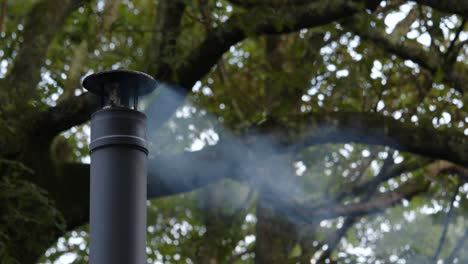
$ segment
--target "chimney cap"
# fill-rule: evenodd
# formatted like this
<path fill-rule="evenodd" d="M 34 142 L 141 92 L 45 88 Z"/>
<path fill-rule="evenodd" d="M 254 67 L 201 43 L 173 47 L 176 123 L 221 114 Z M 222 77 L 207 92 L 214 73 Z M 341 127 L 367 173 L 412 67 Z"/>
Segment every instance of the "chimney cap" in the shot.
<path fill-rule="evenodd" d="M 98 72 L 87 76 L 83 81 L 82 86 L 90 92 L 100 96 L 101 100 L 101 107 L 130 107 L 130 100 L 133 99 L 133 109 L 138 109 L 138 97 L 150 93 L 157 88 L 158 83 L 154 78 L 147 74 L 142 72 L 120 69 L 122 70 L 113 70 Z"/>
<path fill-rule="evenodd" d="M 92 93 L 102 96 L 108 97 L 112 89 L 117 85 L 122 91 L 126 91 L 126 93 L 139 96 L 151 93 L 157 87 L 157 81 L 149 75 L 145 73 L 137 71 L 120 69 L 118 70 L 113 70 L 97 72 L 90 75 L 85 78 L 82 83 L 83 87 Z"/>

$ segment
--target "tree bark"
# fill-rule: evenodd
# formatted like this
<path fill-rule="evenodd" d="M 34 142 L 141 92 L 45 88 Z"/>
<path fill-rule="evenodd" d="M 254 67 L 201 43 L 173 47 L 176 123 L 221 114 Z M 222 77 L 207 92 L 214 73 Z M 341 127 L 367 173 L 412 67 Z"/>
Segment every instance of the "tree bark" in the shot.
<path fill-rule="evenodd" d="M 436 0 L 416 0 L 416 2 L 420 4 L 429 6 L 435 9 L 437 9 L 445 12 L 458 14 L 466 18 L 468 17 L 468 4 L 466 1 L 452 0 L 446 0 L 442 1 Z"/>
<path fill-rule="evenodd" d="M 280 264 L 287 263 L 289 255 L 295 244 L 296 231 L 293 225 L 283 218 L 283 213 L 277 211 L 272 201 L 267 198 L 260 191 L 257 203 L 256 212 L 257 217 L 256 230 L 255 255 L 255 264 Z"/>
<path fill-rule="evenodd" d="M 200 199 L 203 221 L 206 228 L 206 231 L 202 237 L 200 246 L 198 250 L 198 259 L 197 263 L 218 264 L 224 263 L 222 244 L 223 234 L 228 227 L 222 216 L 223 204 L 223 182 L 210 185 L 201 190 L 199 197 Z"/>
<path fill-rule="evenodd" d="M 16 110 L 19 104 L 25 104 L 30 99 L 35 97 L 36 93 L 35 89 L 40 79 L 40 69 L 44 62 L 50 44 L 65 22 L 68 16 L 82 4 L 89 0 L 69 0 L 63 1 L 59 4 L 52 0 L 44 0 L 37 3 L 33 8 L 29 14 L 28 20 L 25 26 L 24 39 L 16 57 L 15 62 L 11 70 L 6 77 L 4 85 L 10 88 L 9 101 L 0 101 L 4 105 L 8 105 L 12 103 L 16 103 Z"/>

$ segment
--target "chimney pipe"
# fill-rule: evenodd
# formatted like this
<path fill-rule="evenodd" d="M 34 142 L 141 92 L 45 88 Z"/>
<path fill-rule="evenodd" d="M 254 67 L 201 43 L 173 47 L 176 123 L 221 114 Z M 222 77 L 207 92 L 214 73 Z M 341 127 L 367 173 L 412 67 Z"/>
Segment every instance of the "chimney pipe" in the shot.
<path fill-rule="evenodd" d="M 138 111 L 138 96 L 150 93 L 156 88 L 157 82 L 150 76 L 140 72 L 124 70 L 115 70 L 96 73 L 84 78 L 83 87 L 92 93 L 100 96 L 102 109 L 94 113 L 91 118 L 91 134 L 90 153 L 91 157 L 90 228 L 90 264 L 121 264 L 146 263 L 146 232 L 147 168 L 146 162 L 148 151 L 146 139 L 146 115 Z M 132 98 L 133 106 L 129 105 Z"/>

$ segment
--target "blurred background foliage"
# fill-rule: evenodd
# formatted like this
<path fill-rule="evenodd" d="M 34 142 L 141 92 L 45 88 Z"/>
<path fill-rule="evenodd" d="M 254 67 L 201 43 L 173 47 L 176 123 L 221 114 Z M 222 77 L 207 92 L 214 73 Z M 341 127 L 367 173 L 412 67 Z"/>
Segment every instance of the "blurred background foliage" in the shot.
<path fill-rule="evenodd" d="M 286 127 L 295 127 L 290 115 L 318 111 L 350 111 L 379 113 L 405 123 L 468 134 L 467 96 L 442 82 L 445 72 L 431 73 L 414 62 L 399 57 L 355 33 L 354 26 L 365 25 L 399 41 L 416 45 L 422 50 L 436 54 L 446 54 L 455 36 L 463 43 L 468 39 L 464 18 L 410 2 L 390 0 L 383 1 L 375 11 L 361 16 L 359 21 L 340 20 L 326 25 L 278 36 L 253 36 L 230 48 L 207 75 L 195 84 L 190 95 L 164 127 L 155 133 L 150 132 L 152 153 L 176 154 L 216 145 L 220 140 L 244 133 L 248 129 L 272 119 Z M 329 235 L 342 228 L 347 220 L 344 216 L 309 224 L 292 214 L 284 215 L 300 232 L 294 236 L 311 242 L 312 247 L 308 262 L 298 257 L 308 250 L 298 242 L 290 252 L 291 263 L 468 263 L 468 241 L 461 250 L 455 250 L 467 237 L 468 184 L 451 172 L 429 179 L 431 184 L 427 191 L 386 210 L 354 219 L 350 227 L 334 246 Z M 256 201 L 258 193 L 246 182 L 224 180 L 192 192 L 148 201 L 147 254 L 149 263 L 253 263 L 256 238 Z M 102 70 L 122 68 L 141 69 L 146 62 L 145 51 L 150 48 L 157 1 L 145 0 L 95 1 L 81 7 L 69 17 L 49 48 L 46 61 L 41 70 L 40 92 L 33 106 L 42 109 L 55 105 L 70 93 L 75 96 L 84 92 L 77 81 L 83 75 Z M 351 143 L 322 145 L 305 148 L 291 157 L 291 168 L 295 173 L 295 190 L 286 190 L 284 194 L 303 206 L 331 202 L 343 191 L 376 178 L 386 162 L 396 165 L 416 164 L 415 169 L 408 170 L 376 186 L 375 192 L 382 193 L 394 190 L 412 179 L 423 185 L 427 174 L 424 166 L 433 160 L 381 146 L 372 146 Z M 3 229 L 7 222 L 27 221 L 27 225 L 53 225 L 54 229 L 63 230 L 63 223 L 45 191 L 18 178 L 15 174 L 30 173 L 24 166 L 0 160 L 3 175 L 0 179 L 0 207 L 2 211 L 0 222 L 0 242 L 9 240 L 12 232 L 22 232 L 21 240 L 42 235 L 23 230 Z M 208 32 L 219 27 L 233 14 L 247 12 L 242 8 L 224 0 L 193 1 L 183 0 L 186 5 L 175 54 L 166 63 L 183 66 L 186 55 L 200 44 Z M 0 54 L 0 78 L 4 78 L 14 61 L 21 42 L 28 13 L 39 0 L 0 0 L 2 10 Z M 47 250 L 38 263 L 88 263 L 89 232 L 86 225 L 69 232 Z M 57 159 L 89 163 L 88 147 L 89 123 L 67 130 L 54 140 L 52 155 Z M 9 247 L 5 244 L 0 247 L 0 263 L 16 263 L 9 255 Z M 344 204 L 360 201 L 363 196 L 350 194 L 339 200 Z M 466 64 L 466 45 L 462 47 L 454 60 Z M 434 258 L 443 232 L 447 232 L 435 262 Z M 116 9 L 109 14 L 105 7 L 115 1 Z M 330 248 L 332 252 L 325 261 L 320 256 Z M 243 21 L 247 34 L 252 21 Z"/>

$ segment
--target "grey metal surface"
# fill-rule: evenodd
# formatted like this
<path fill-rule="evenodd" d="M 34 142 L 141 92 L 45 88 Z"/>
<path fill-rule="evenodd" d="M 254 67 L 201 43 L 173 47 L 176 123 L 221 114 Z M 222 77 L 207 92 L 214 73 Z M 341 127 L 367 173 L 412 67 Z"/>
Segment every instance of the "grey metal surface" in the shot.
<path fill-rule="evenodd" d="M 126 108 L 105 108 L 93 114 L 91 122 L 91 184 L 90 229 L 90 264 L 121 264 L 146 263 L 146 201 L 147 197 L 146 190 L 147 173 L 146 118 L 143 113 Z"/>
<path fill-rule="evenodd" d="M 117 84 L 121 87 L 127 90 L 131 90 L 136 89 L 138 96 L 145 95 L 152 92 L 157 86 L 157 81 L 151 76 L 145 73 L 136 71 L 119 69 L 121 70 L 115 70 L 103 71 L 92 74 L 86 77 L 83 81 L 83 87 L 84 87 L 91 92 L 103 96 L 109 95 L 110 89 L 111 84 Z"/>
<path fill-rule="evenodd" d="M 122 70 L 116 70 L 104 71 L 92 74 L 86 77 L 83 81 L 83 86 L 89 91 L 101 97 L 101 102 L 102 106 L 119 106 L 130 107 L 130 103 L 133 103 L 133 109 L 138 109 L 138 97 L 144 95 L 151 93 L 157 87 L 158 83 L 154 78 L 147 74 L 141 72 L 121 69 Z"/>

